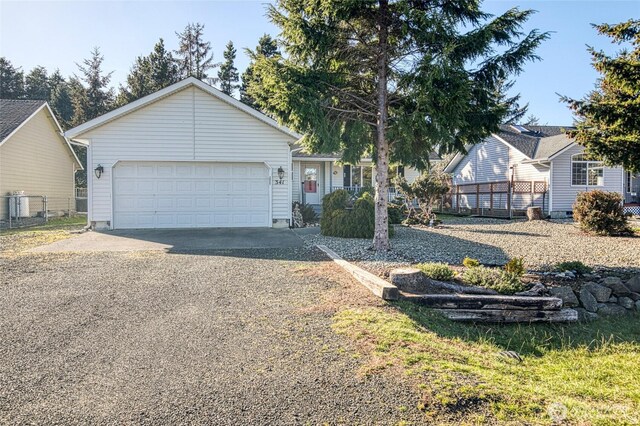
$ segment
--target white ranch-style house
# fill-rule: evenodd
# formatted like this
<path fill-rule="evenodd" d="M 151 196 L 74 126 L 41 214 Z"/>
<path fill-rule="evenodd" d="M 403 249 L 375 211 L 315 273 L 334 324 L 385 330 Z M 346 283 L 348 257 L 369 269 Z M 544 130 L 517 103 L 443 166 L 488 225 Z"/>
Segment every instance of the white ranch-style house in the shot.
<path fill-rule="evenodd" d="M 640 192 L 640 178 L 618 167 L 605 167 L 601 161 L 592 161 L 584 155 L 584 149 L 565 134 L 566 129 L 558 126 L 520 126 L 502 125 L 499 132 L 485 139 L 483 143 L 468 148 L 467 154 L 458 154 L 447 163 L 444 170 L 453 176 L 452 204 L 454 209 L 465 209 L 482 214 L 489 214 L 493 211 L 523 210 L 530 206 L 539 206 L 552 217 L 560 218 L 570 216 L 578 192 L 598 189 L 621 193 L 625 201 L 625 210 L 639 215 L 638 196 Z"/>
<path fill-rule="evenodd" d="M 88 223 L 97 229 L 220 227 L 287 227 L 291 225 L 292 201 L 319 205 L 324 195 L 336 189 L 370 186 L 373 172 L 371 160 L 363 159 L 360 165 L 340 165 L 338 156 L 306 155 L 296 143 L 302 136 L 276 123 L 270 118 L 195 78 L 189 78 L 67 131 L 64 136 L 88 145 L 87 161 L 88 179 Z M 414 179 L 418 171 L 400 168 L 393 171 L 404 173 L 408 180 Z"/>

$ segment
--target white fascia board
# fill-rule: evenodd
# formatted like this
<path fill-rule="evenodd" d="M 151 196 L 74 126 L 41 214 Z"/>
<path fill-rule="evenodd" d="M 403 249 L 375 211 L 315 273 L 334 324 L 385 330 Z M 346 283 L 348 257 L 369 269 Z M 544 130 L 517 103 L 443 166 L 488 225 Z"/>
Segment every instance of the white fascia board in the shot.
<path fill-rule="evenodd" d="M 193 77 L 188 78 L 128 104 L 78 126 L 65 132 L 65 136 L 71 139 L 75 139 L 89 131 L 107 123 L 148 105 L 162 98 L 177 92 L 190 86 L 195 86 L 228 104 L 246 113 L 280 131 L 284 133 L 297 141 L 304 136 L 279 124 L 274 120 L 215 88 Z"/>

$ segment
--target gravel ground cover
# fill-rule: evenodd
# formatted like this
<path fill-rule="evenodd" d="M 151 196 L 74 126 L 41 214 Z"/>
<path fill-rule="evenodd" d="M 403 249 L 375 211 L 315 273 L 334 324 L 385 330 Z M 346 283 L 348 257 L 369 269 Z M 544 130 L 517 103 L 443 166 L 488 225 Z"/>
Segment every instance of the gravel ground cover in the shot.
<path fill-rule="evenodd" d="M 300 234 L 310 244 L 324 244 L 348 260 L 353 261 L 383 276 L 389 269 L 414 263 L 433 261 L 460 264 L 465 257 L 477 258 L 486 265 L 502 265 L 511 257 L 522 256 L 529 269 L 544 269 L 558 262 L 578 260 L 588 265 L 618 268 L 640 268 L 640 238 L 603 237 L 585 235 L 571 221 L 513 221 L 479 218 L 453 218 L 436 228 L 424 228 L 396 226 L 396 234 L 392 241 L 392 252 L 379 255 L 368 249 L 372 242 L 362 239 L 347 239 L 323 236 L 318 234 Z"/>
<path fill-rule="evenodd" d="M 299 249 L 180 253 L 146 252 L 82 254 L 20 254 L 0 259 L 0 424 L 119 424 L 123 423 L 244 425 L 251 424 L 397 424 L 402 421 L 420 425 L 425 419 L 418 409 L 415 387 L 392 375 L 366 375 L 361 372 L 362 362 L 349 339 L 332 332 L 330 319 L 338 309 L 360 303 L 371 306 L 382 304 L 314 249 Z"/>

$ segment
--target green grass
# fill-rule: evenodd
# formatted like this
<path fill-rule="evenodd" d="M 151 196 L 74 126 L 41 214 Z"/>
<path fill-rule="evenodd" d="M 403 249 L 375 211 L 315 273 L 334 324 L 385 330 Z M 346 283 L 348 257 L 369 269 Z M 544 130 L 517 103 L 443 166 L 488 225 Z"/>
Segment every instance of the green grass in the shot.
<path fill-rule="evenodd" d="M 82 215 L 77 216 L 54 218 L 48 220 L 48 222 L 41 225 L 26 227 L 22 228 L 6 229 L 0 231 L 1 235 L 12 235 L 26 232 L 43 231 L 60 230 L 78 228 L 82 228 L 87 222 L 86 216 Z"/>
<path fill-rule="evenodd" d="M 640 420 L 640 382 L 637 378 L 637 370 L 640 363 L 640 321 L 638 317 L 596 321 L 588 324 L 483 326 L 452 322 L 432 311 L 407 302 L 398 302 L 391 308 L 374 307 L 343 310 L 334 316 L 334 330 L 354 340 L 368 357 L 363 369 L 366 374 L 380 374 L 381 370 L 397 368 L 416 382 L 421 401 L 418 406 L 433 423 L 458 422 L 508 422 L 518 424 L 553 424 L 548 412 L 557 406 L 566 411 L 566 424 L 638 424 Z M 498 354 L 504 351 L 516 351 L 522 358 L 522 362 Z"/>

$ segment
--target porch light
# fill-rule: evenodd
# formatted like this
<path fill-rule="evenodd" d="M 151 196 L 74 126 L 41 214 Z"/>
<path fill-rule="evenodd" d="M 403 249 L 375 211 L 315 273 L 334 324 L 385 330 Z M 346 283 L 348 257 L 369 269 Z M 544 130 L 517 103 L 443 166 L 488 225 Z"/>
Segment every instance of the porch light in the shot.
<path fill-rule="evenodd" d="M 279 179 L 281 180 L 284 179 L 285 172 L 281 165 L 277 171 Z"/>
<path fill-rule="evenodd" d="M 100 178 L 104 170 L 103 166 L 99 164 L 95 169 L 94 172 L 97 179 L 101 179 Z"/>

